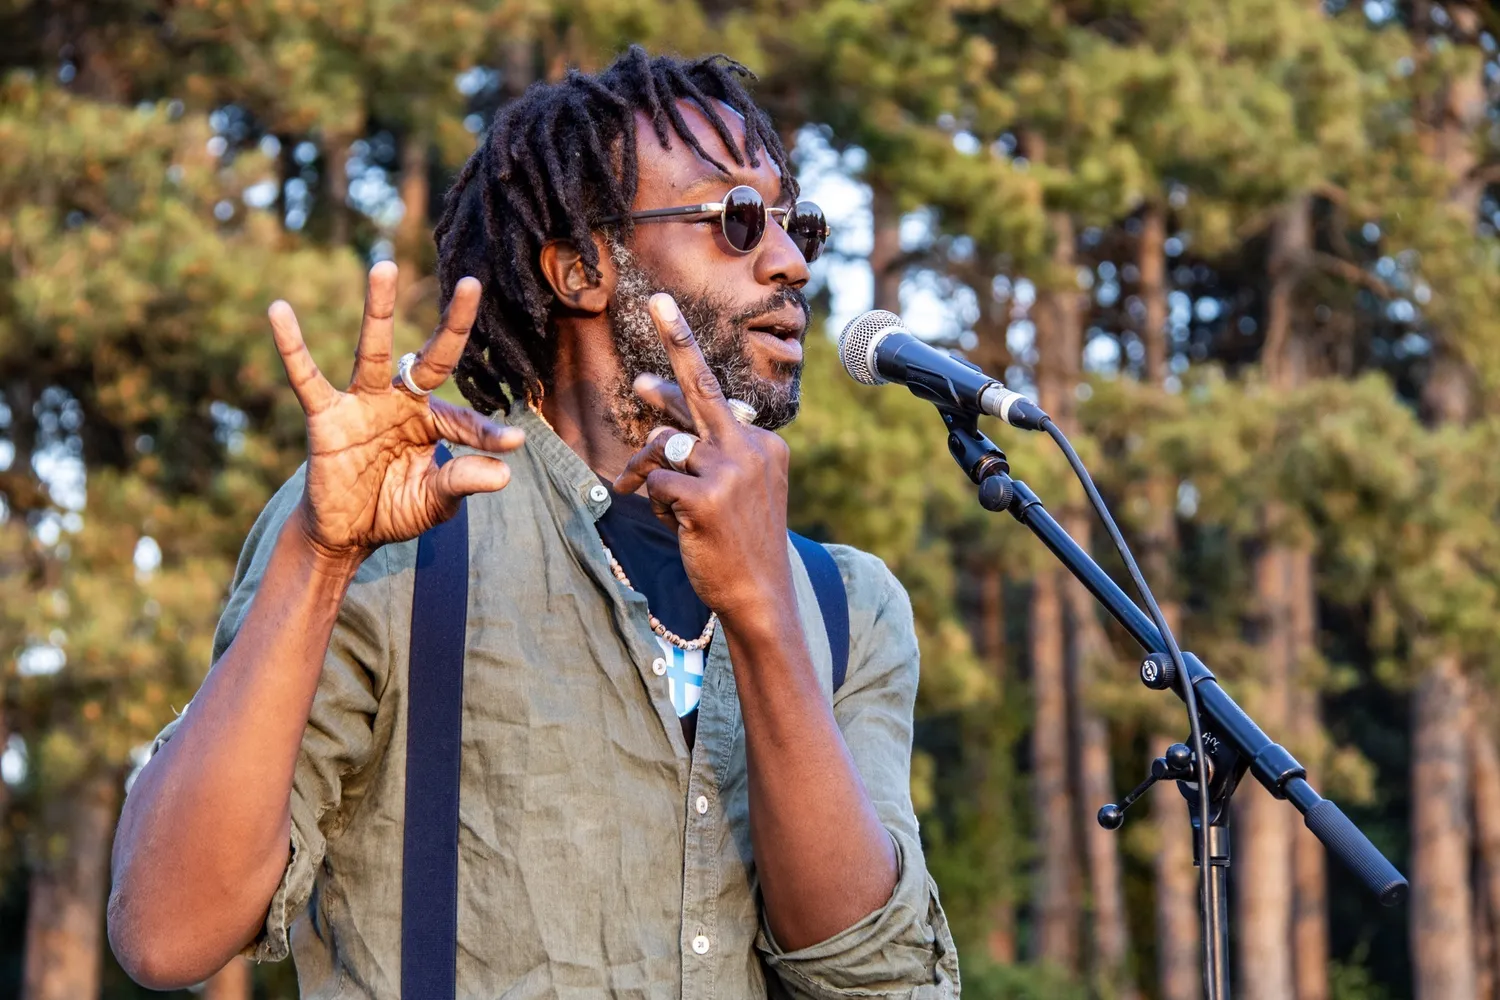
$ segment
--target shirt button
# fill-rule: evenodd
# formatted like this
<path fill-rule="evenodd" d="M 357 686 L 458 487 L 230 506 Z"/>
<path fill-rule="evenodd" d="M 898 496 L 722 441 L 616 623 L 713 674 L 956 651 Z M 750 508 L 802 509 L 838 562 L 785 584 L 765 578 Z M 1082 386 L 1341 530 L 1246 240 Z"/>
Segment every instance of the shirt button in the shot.
<path fill-rule="evenodd" d="M 607 499 L 608 493 L 605 487 L 601 484 L 595 484 L 590 489 L 588 495 L 590 500 L 596 503 L 601 503 Z"/>
<path fill-rule="evenodd" d="M 695 804 L 696 810 L 700 815 L 707 813 L 709 803 L 705 796 L 700 795 L 697 799 Z"/>
<path fill-rule="evenodd" d="M 655 658 L 652 663 L 652 672 L 658 676 L 664 675 L 667 669 L 667 665 L 664 659 L 660 658 Z"/>
<path fill-rule="evenodd" d="M 692 948 L 695 953 L 699 955 L 704 955 L 709 951 L 710 947 L 709 939 L 705 936 L 700 934 L 693 939 L 692 944 Z"/>

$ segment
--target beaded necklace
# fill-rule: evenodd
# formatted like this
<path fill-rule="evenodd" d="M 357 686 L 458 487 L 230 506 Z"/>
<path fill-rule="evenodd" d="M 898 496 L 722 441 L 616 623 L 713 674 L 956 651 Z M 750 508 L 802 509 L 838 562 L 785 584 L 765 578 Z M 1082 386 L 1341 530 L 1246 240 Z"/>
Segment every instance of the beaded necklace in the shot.
<path fill-rule="evenodd" d="M 718 621 L 716 612 L 711 612 L 708 621 L 699 637 L 693 640 L 685 640 L 668 629 L 647 608 L 650 626 L 654 633 L 673 646 L 688 651 L 702 650 L 710 643 Z M 621 566 L 607 546 L 604 547 L 612 571 L 616 579 L 623 585 L 632 589 L 638 589 L 633 586 Z"/>
<path fill-rule="evenodd" d="M 718 622 L 716 611 L 712 612 L 700 636 L 693 640 L 685 640 L 665 627 L 655 615 L 647 607 L 650 627 L 655 634 L 673 646 L 688 651 L 702 650 L 709 645 Z M 612 572 L 618 582 L 633 590 L 637 590 L 627 577 L 623 568 L 608 547 L 604 545 L 604 550 L 609 562 Z M 549 430 L 555 430 L 543 414 L 538 401 L 527 406 Z"/>

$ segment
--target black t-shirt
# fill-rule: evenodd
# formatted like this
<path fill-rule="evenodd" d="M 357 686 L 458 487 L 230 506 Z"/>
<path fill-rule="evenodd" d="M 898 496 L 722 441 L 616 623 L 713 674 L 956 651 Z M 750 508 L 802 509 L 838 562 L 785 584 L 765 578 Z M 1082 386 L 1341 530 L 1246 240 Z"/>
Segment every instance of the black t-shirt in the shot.
<path fill-rule="evenodd" d="M 597 524 L 603 542 L 611 551 L 635 589 L 646 597 L 650 611 L 668 630 L 685 639 L 697 639 L 708 622 L 711 612 L 694 591 L 686 573 L 676 535 L 656 517 L 647 498 L 638 494 L 617 494 L 606 481 L 605 487 L 610 489 L 611 504 Z M 696 727 L 696 707 L 681 718 L 688 744 L 692 745 Z"/>

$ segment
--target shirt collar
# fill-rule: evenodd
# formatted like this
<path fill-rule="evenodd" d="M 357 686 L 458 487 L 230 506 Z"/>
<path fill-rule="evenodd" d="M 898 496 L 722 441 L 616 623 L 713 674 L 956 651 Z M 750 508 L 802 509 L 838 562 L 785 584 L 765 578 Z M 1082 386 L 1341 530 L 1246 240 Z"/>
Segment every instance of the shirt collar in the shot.
<path fill-rule="evenodd" d="M 539 458 L 556 485 L 584 505 L 596 522 L 610 506 L 610 495 L 598 476 L 557 434 L 539 413 L 527 406 L 518 406 L 507 416 L 508 424 L 522 428 L 526 433 L 526 448 Z"/>

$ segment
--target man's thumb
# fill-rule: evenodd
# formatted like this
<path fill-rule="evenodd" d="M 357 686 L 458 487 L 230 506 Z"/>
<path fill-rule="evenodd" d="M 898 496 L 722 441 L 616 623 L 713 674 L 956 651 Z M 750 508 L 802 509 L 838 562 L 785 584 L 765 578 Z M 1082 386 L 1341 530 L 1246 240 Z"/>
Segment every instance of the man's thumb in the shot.
<path fill-rule="evenodd" d="M 510 471 L 504 460 L 482 455 L 464 455 L 449 460 L 436 473 L 435 486 L 445 499 L 455 500 L 478 493 L 498 491 L 507 485 L 511 477 Z"/>

